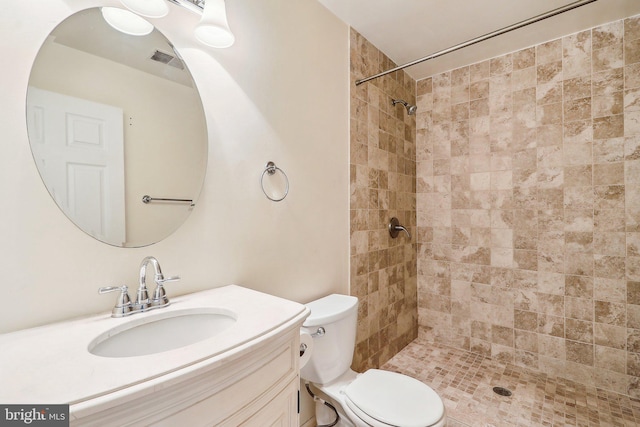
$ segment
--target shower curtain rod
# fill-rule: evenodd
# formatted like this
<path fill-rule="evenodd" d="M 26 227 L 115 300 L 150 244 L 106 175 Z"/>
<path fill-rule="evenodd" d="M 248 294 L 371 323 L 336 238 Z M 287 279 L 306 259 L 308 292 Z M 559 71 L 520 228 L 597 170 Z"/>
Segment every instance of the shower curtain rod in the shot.
<path fill-rule="evenodd" d="M 444 55 L 495 37 L 543 20 L 560 14 L 597 1 L 598 0 L 579 0 L 566 5 L 517 23 L 486 34 L 437 52 L 424 57 L 394 68 L 363 79 L 356 80 L 355 85 L 357 86 L 369 81 L 403 69 Z"/>

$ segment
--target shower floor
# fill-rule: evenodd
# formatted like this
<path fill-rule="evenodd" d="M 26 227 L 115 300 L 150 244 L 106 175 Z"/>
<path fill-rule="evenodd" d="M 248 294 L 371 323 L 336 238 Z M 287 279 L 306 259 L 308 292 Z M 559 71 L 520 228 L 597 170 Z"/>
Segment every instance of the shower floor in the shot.
<path fill-rule="evenodd" d="M 570 426 L 640 426 L 640 400 L 560 378 L 539 374 L 511 365 L 505 365 L 483 356 L 433 343 L 419 337 L 381 367 L 385 369 L 409 375 L 420 380 L 437 391 L 444 401 L 447 413 L 449 427 Z M 513 392 L 512 397 L 503 397 L 491 391 L 494 386 L 504 387 Z"/>

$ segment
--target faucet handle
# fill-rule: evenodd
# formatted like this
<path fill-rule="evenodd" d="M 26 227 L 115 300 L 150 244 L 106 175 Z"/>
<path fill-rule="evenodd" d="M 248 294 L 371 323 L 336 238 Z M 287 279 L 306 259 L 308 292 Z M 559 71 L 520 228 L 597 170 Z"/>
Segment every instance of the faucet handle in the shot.
<path fill-rule="evenodd" d="M 156 279 L 156 283 L 157 285 L 152 298 L 151 303 L 152 307 L 157 308 L 166 306 L 170 304 L 169 300 L 166 294 L 163 284 L 167 282 L 172 282 L 181 280 L 179 276 L 173 276 L 166 278 Z"/>
<path fill-rule="evenodd" d="M 98 291 L 99 294 L 103 294 L 117 291 L 121 291 L 116 301 L 116 304 L 112 310 L 112 317 L 122 317 L 126 316 L 132 312 L 132 306 L 130 298 L 128 294 L 128 286 L 124 285 L 123 286 L 117 287 L 110 286 L 106 287 L 100 287 Z"/>
<path fill-rule="evenodd" d="M 391 237 L 392 238 L 396 238 L 398 235 L 400 231 L 404 231 L 410 240 L 411 236 L 409 232 L 404 226 L 400 225 L 399 221 L 396 217 L 392 217 L 389 223 L 388 228 L 389 233 Z"/>

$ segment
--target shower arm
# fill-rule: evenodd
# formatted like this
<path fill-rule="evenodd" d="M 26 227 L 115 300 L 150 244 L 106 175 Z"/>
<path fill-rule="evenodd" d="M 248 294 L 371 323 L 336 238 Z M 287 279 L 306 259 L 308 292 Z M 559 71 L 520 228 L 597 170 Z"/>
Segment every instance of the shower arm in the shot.
<path fill-rule="evenodd" d="M 405 101 L 401 99 L 392 99 L 392 105 L 395 106 L 396 104 L 400 104 L 404 106 L 407 111 L 408 116 L 409 115 L 414 115 L 416 111 L 417 107 L 414 105 L 409 104 Z"/>
<path fill-rule="evenodd" d="M 526 26 L 577 8 L 598 1 L 596 0 L 579 0 L 574 2 L 525 20 L 464 42 L 442 50 L 424 57 L 396 67 L 369 77 L 361 79 L 355 81 L 355 85 L 358 86 L 369 81 L 403 69 L 444 55 L 498 36 L 521 28 Z"/>

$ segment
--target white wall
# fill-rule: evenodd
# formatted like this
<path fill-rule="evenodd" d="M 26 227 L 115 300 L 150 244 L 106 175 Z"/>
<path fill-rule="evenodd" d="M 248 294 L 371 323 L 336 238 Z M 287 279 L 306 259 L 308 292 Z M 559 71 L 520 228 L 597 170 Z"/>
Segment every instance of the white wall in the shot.
<path fill-rule="evenodd" d="M 96 294 L 99 286 L 127 284 L 135 290 L 140 260 L 147 255 L 157 256 L 166 275 L 182 275 L 182 281 L 168 285 L 169 296 L 235 283 L 301 302 L 332 292 L 348 292 L 349 255 L 348 82 L 348 27 L 313 0 L 236 0 L 227 2 L 229 20 L 238 40 L 231 49 L 215 51 L 200 47 L 190 35 L 197 18 L 173 4 L 170 16 L 153 22 L 172 40 L 188 64 L 201 92 L 209 130 L 209 154 L 207 175 L 199 202 L 189 219 L 176 233 L 156 245 L 135 249 L 115 248 L 94 240 L 75 227 L 54 204 L 40 180 L 29 149 L 25 120 L 25 98 L 30 69 L 39 47 L 53 27 L 76 10 L 92 6 L 116 4 L 116 0 L 25 0 L 8 5 L 0 16 L 0 46 L 4 56 L 0 102 L 0 267 L 3 307 L 0 311 L 0 333 L 111 309 L 115 297 Z M 265 164 L 271 159 L 290 176 L 290 194 L 281 204 L 267 201 L 258 182 Z"/>

